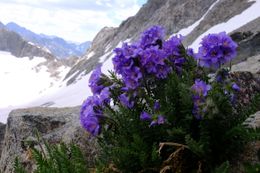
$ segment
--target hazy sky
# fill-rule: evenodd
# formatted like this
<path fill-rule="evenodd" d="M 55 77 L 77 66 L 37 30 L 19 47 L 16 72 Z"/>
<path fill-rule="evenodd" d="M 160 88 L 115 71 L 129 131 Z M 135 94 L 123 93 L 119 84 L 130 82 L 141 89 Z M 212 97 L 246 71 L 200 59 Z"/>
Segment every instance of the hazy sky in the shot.
<path fill-rule="evenodd" d="M 105 26 L 118 26 L 121 22 L 129 17 L 134 15 L 147 0 L 0 0 L 0 21 L 5 24 L 12 21 L 33 31 L 33 32 L 59 36 L 67 40 L 77 42 L 84 42 L 82 41 L 92 40 L 99 30 Z"/>

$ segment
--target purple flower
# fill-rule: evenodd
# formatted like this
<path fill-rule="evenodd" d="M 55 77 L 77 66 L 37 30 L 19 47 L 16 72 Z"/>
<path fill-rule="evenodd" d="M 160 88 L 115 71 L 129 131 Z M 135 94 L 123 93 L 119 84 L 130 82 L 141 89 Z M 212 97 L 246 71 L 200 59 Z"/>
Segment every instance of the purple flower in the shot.
<path fill-rule="evenodd" d="M 207 96 L 208 91 L 211 89 L 211 85 L 208 85 L 203 81 L 199 79 L 197 79 L 196 78 L 195 83 L 192 87 L 192 90 L 197 94 L 195 95 L 204 96 L 204 97 Z"/>
<path fill-rule="evenodd" d="M 90 87 L 93 94 L 99 94 L 104 87 L 101 83 L 101 78 L 102 74 L 101 70 L 101 66 L 98 66 L 92 73 L 89 79 L 89 87 Z"/>
<path fill-rule="evenodd" d="M 178 37 L 176 36 L 172 36 L 170 39 L 165 42 L 164 42 L 163 46 L 163 50 L 166 52 L 167 56 L 171 56 L 180 57 L 181 55 L 180 49 L 182 45 L 183 36 L 182 38 L 182 36 Z"/>
<path fill-rule="evenodd" d="M 140 116 L 140 119 L 145 121 L 149 121 L 152 120 L 152 116 L 146 112 L 144 111 L 143 111 Z"/>
<path fill-rule="evenodd" d="M 194 51 L 192 48 L 188 48 L 187 51 L 187 55 L 188 55 L 195 58 L 196 59 Z"/>
<path fill-rule="evenodd" d="M 88 116 L 86 117 L 81 117 L 81 123 L 84 128 L 91 134 L 94 136 L 97 136 L 100 132 L 100 127 L 99 123 L 98 118 L 93 116 L 94 117 Z"/>
<path fill-rule="evenodd" d="M 142 66 L 146 73 L 147 74 L 156 76 L 157 78 L 162 79 L 166 78 L 171 71 L 171 67 L 167 64 L 166 63 L 166 57 L 167 59 L 165 52 L 157 47 L 152 47 L 148 48 L 140 53 L 140 61 Z"/>
<path fill-rule="evenodd" d="M 164 29 L 160 26 L 152 26 L 152 27 L 143 32 L 142 36 L 141 34 L 141 39 L 139 43 L 140 47 L 143 49 L 149 48 L 149 47 L 158 45 L 163 40 L 164 36 Z"/>
<path fill-rule="evenodd" d="M 112 60 L 114 67 L 115 71 L 119 74 L 124 75 L 126 70 L 128 70 L 132 68 L 133 65 L 134 67 L 134 60 L 138 54 L 138 50 L 137 46 L 133 45 L 128 45 L 128 43 L 124 43 L 122 46 L 122 48 L 116 48 L 114 51 L 115 55 L 113 59 Z"/>
<path fill-rule="evenodd" d="M 159 125 L 162 124 L 163 124 L 167 121 L 165 119 L 161 114 L 160 116 L 159 114 L 158 119 L 157 121 Z"/>
<path fill-rule="evenodd" d="M 225 32 L 220 32 L 222 33 L 214 34 L 210 34 L 206 36 L 202 39 L 201 45 L 199 48 L 198 56 L 199 64 L 204 67 L 210 67 L 217 68 L 221 65 L 233 59 L 236 55 L 236 51 L 237 45 Z"/>
<path fill-rule="evenodd" d="M 232 84 L 232 89 L 236 91 L 240 91 L 240 87 L 235 83 Z"/>
<path fill-rule="evenodd" d="M 154 120 L 150 123 L 149 127 L 156 126 L 157 125 L 161 125 L 165 123 L 166 121 L 166 119 L 161 115 L 159 115 L 156 120 Z"/>
<path fill-rule="evenodd" d="M 126 95 L 128 94 L 124 93 L 120 95 L 119 98 L 120 101 L 122 105 L 128 108 L 132 108 L 134 105 L 134 101 L 130 101 L 132 100 L 129 98 L 130 97 Z"/>
<path fill-rule="evenodd" d="M 126 43 L 124 43 L 122 47 L 123 48 L 116 48 L 114 51 L 116 54 L 114 58 L 112 59 L 114 66 L 115 71 L 122 76 L 122 79 L 128 89 L 136 89 L 140 84 L 140 79 L 142 78 L 142 74 L 140 68 L 136 63 L 138 60 L 137 58 L 139 50 L 135 45 L 129 45 Z"/>
<path fill-rule="evenodd" d="M 205 82 L 200 80 L 201 79 L 197 79 L 196 78 L 195 83 L 191 88 L 194 92 L 193 97 L 192 97 L 194 105 L 193 108 L 192 112 L 194 116 L 198 119 L 201 119 L 202 117 L 199 112 L 200 112 L 200 108 L 201 102 L 202 104 L 205 100 L 206 95 L 207 97 L 208 92 L 211 88 L 211 86 L 206 84 Z"/>
<path fill-rule="evenodd" d="M 99 97 L 101 102 L 108 103 L 109 103 L 110 99 L 110 90 L 109 92 L 110 88 L 111 87 L 106 87 L 103 89 L 102 90 L 100 93 Z"/>
<path fill-rule="evenodd" d="M 99 98 L 97 97 L 99 96 L 89 96 L 83 103 L 80 112 L 80 120 L 81 124 L 88 132 L 94 136 L 98 135 L 100 131 L 99 118 L 101 118 L 103 116 L 103 112 L 101 108 L 102 106 Z"/>
<path fill-rule="evenodd" d="M 181 52 L 182 42 L 183 38 L 182 36 L 178 37 L 177 36 L 173 36 L 167 41 L 163 44 L 163 49 L 166 53 L 166 57 L 167 56 L 169 60 L 172 64 L 177 72 L 180 72 L 182 68 L 183 63 L 186 61 L 184 57 L 182 57 Z"/>
<path fill-rule="evenodd" d="M 132 69 L 126 70 L 127 75 L 126 73 L 124 77 L 123 76 L 123 80 L 125 83 L 126 87 L 132 89 L 136 89 L 139 85 L 141 77 L 142 79 L 142 74 L 139 67 L 133 66 L 135 67 L 130 68 Z"/>

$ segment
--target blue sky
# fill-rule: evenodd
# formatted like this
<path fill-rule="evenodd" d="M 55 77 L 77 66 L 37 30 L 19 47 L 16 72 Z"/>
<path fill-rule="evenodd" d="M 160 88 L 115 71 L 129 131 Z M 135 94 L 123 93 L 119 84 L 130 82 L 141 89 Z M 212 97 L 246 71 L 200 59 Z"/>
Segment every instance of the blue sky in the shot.
<path fill-rule="evenodd" d="M 54 35 L 59 36 L 67 40 L 75 42 L 82 42 L 88 40 L 92 40 L 99 30 L 105 26 L 111 26 L 116 27 L 124 20 L 131 16 L 135 15 L 140 8 L 147 0 L 74 0 L 76 1 L 68 0 L 0 0 L 0 21 L 5 24 L 12 21 L 37 33 L 43 33 L 49 35 Z"/>

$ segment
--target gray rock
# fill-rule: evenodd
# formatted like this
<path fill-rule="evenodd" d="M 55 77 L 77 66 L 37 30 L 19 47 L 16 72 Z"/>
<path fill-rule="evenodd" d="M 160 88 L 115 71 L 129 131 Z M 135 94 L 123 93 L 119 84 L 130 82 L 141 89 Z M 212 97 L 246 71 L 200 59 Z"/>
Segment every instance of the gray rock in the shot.
<path fill-rule="evenodd" d="M 232 66 L 232 71 L 248 71 L 254 74 L 257 74 L 260 70 L 260 55 L 256 55 L 258 56 L 254 56 L 249 58 L 245 61 L 244 61 Z"/>
<path fill-rule="evenodd" d="M 37 130 L 42 136 L 46 140 L 50 143 L 54 144 L 62 142 L 68 143 L 73 142 L 80 146 L 87 160 L 89 165 L 93 165 L 93 162 L 97 152 L 96 147 L 96 141 L 90 137 L 88 133 L 82 128 L 79 122 L 79 107 L 65 108 L 47 108 L 35 107 L 37 108 L 21 109 L 15 110 L 10 113 L 7 123 L 6 129 L 0 162 L 0 172 L 10 173 L 14 169 L 12 169 L 15 157 L 19 156 L 23 164 L 26 165 L 27 169 L 32 170 L 34 166 L 31 159 L 28 155 L 29 150 L 26 145 L 26 141 L 31 140 L 35 141 L 35 136 L 34 131 Z"/>
<path fill-rule="evenodd" d="M 248 59 L 253 56 L 258 55 L 260 54 L 260 29 L 259 32 L 255 33 L 253 33 L 247 37 L 237 42 L 238 43 L 237 56 L 233 61 L 232 59 L 232 63 L 235 64 L 239 63 Z M 242 32 L 245 33 L 250 33 L 248 32 Z M 259 24 L 260 26 L 260 23 Z"/>

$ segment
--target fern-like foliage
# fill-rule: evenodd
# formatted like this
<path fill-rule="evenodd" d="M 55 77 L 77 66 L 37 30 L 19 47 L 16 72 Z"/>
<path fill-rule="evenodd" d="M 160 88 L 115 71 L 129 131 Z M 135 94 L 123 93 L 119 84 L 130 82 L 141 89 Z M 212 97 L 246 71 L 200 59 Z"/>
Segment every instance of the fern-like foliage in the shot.
<path fill-rule="evenodd" d="M 69 144 L 69 145 L 63 143 L 59 144 L 52 145 L 47 142 L 44 140 L 40 139 L 39 134 L 37 134 L 38 144 L 39 147 L 35 147 L 35 146 L 31 148 L 30 149 L 32 153 L 32 158 L 36 165 L 36 170 L 34 170 L 34 173 L 88 173 L 89 171 L 87 165 L 87 163 L 80 149 L 77 145 L 73 144 Z M 17 173 L 26 173 L 28 172 L 21 163 L 20 163 L 18 158 L 16 158 L 14 165 L 14 172 Z M 43 146 L 41 141 L 43 141 Z"/>

